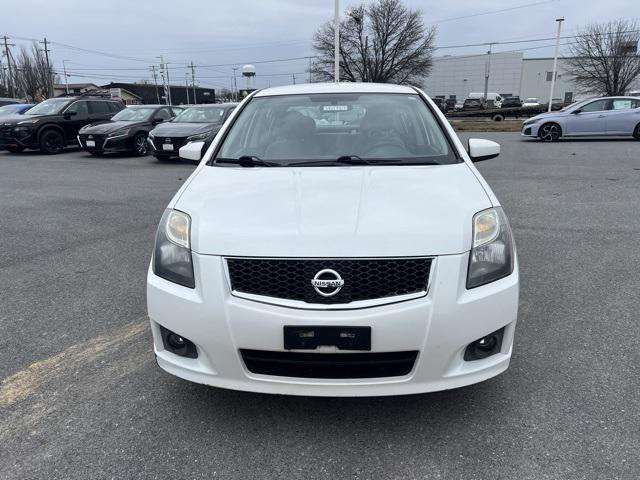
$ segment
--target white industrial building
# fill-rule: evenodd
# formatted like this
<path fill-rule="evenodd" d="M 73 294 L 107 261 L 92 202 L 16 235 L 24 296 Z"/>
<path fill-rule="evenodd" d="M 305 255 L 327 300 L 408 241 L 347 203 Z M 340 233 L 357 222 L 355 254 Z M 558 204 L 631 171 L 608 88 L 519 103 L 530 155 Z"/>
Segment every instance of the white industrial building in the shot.
<path fill-rule="evenodd" d="M 524 58 L 522 52 L 511 52 L 475 55 L 447 56 L 434 58 L 432 71 L 423 84 L 425 92 L 433 97 L 454 98 L 458 101 L 462 101 L 472 92 L 484 92 L 485 76 L 488 67 L 489 71 L 488 91 L 498 93 L 504 96 L 518 96 L 522 99 L 530 97 L 538 98 L 543 103 L 548 101 L 553 68 L 553 58 Z M 559 58 L 553 98 L 559 98 L 568 102 L 589 96 L 579 91 L 564 67 L 566 62 L 563 58 Z M 640 79 L 638 79 L 631 90 L 640 90 Z"/>

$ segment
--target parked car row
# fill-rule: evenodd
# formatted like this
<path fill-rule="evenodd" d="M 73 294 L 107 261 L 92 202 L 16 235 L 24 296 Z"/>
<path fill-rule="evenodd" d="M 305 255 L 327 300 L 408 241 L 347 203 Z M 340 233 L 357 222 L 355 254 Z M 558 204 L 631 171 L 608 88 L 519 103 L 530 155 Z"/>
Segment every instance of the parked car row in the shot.
<path fill-rule="evenodd" d="M 36 105 L 12 103 L 0 107 L 0 149 L 5 149 L 12 153 L 19 153 L 26 149 L 35 149 L 47 154 L 59 154 L 67 145 L 77 144 L 84 150 L 95 156 L 101 156 L 107 153 L 126 152 L 141 156 L 150 152 L 160 161 L 177 157 L 182 146 L 193 141 L 202 141 L 203 149 L 207 147 L 237 104 L 223 104 L 184 106 L 152 105 L 138 105 L 126 107 L 121 101 L 94 94 L 84 94 L 73 97 L 63 97 L 48 99 Z"/>

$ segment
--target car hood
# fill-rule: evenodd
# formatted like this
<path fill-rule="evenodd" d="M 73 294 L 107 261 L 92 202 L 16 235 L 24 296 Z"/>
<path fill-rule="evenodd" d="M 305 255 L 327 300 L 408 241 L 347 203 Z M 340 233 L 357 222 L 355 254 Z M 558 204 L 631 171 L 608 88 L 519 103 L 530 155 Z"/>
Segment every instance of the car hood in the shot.
<path fill-rule="evenodd" d="M 36 119 L 44 116 L 34 115 L 28 115 L 13 113 L 15 114 L 11 114 L 0 116 L 0 125 L 4 124 L 9 125 L 14 125 L 22 121 L 26 121 L 32 119 Z"/>
<path fill-rule="evenodd" d="M 179 137 L 183 137 L 197 134 L 220 128 L 220 124 L 206 123 L 171 122 L 163 123 L 157 126 L 152 131 L 153 136 Z"/>
<path fill-rule="evenodd" d="M 113 132 L 119 130 L 133 127 L 147 123 L 148 122 L 120 121 L 107 121 L 99 123 L 94 123 L 82 129 L 81 132 L 83 134 L 104 134 Z"/>
<path fill-rule="evenodd" d="M 554 111 L 556 112 L 547 112 L 539 114 L 528 119 L 525 121 L 538 121 L 543 119 L 560 117 L 566 115 L 566 113 L 564 112 Z"/>
<path fill-rule="evenodd" d="M 475 213 L 492 206 L 487 194 L 474 174 L 465 163 L 455 165 L 415 166 L 263 168 L 205 167 L 198 171 L 176 202 L 175 208 L 192 216 L 192 248 L 196 253 L 233 256 L 291 257 L 364 257 L 437 255 L 461 253 L 470 250 L 472 233 L 472 218 Z"/>

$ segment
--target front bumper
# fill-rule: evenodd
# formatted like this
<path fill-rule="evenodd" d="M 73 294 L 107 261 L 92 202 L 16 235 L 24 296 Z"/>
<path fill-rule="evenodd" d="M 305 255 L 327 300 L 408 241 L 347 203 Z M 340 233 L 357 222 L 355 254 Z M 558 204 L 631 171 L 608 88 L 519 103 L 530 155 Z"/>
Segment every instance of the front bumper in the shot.
<path fill-rule="evenodd" d="M 81 149 L 91 152 L 114 152 L 112 153 L 119 152 L 129 151 L 132 149 L 131 142 L 132 137 L 128 134 L 120 135 L 113 137 L 108 137 L 104 135 L 92 135 L 92 138 L 85 134 L 79 134 L 76 138 Z M 86 144 L 89 139 L 94 142 L 95 146 L 91 147 Z"/>
<path fill-rule="evenodd" d="M 179 156 L 179 149 L 188 142 L 187 141 L 186 137 L 173 137 L 153 136 L 155 137 L 148 136 L 148 143 L 151 148 L 151 152 L 153 155 L 164 156 Z"/>
<path fill-rule="evenodd" d="M 532 137 L 538 137 L 538 130 L 540 125 L 539 122 L 537 122 L 532 124 L 524 125 L 523 126 L 521 130 L 521 136 Z"/>
<path fill-rule="evenodd" d="M 4 149 L 8 146 L 27 148 L 37 148 L 38 146 L 37 137 L 35 129 L 26 129 L 21 132 L 17 132 L 12 128 L 2 127 L 0 130 L 0 149 Z"/>
<path fill-rule="evenodd" d="M 196 288 L 188 289 L 155 276 L 151 269 L 148 273 L 147 292 L 148 309 L 158 365 L 169 373 L 194 382 L 225 388 L 266 393 L 325 396 L 373 396 L 411 394 L 456 388 L 485 380 L 503 372 L 509 365 L 517 316 L 519 280 L 517 266 L 512 275 L 487 285 L 470 290 L 465 289 L 468 254 L 441 256 L 434 260 L 427 296 L 402 302 L 367 308 L 339 310 L 301 309 L 269 304 L 234 296 L 228 284 L 224 257 L 194 254 L 193 258 Z M 371 326 L 371 352 L 419 351 L 411 373 L 400 377 L 344 379 L 298 378 L 255 374 L 246 369 L 239 349 L 284 352 L 283 329 L 284 325 L 307 326 Z M 464 353 L 467 344 L 506 326 L 501 352 L 484 359 L 465 362 Z M 165 350 L 161 338 L 160 325 L 193 341 L 198 349 L 198 358 L 185 358 Z"/>

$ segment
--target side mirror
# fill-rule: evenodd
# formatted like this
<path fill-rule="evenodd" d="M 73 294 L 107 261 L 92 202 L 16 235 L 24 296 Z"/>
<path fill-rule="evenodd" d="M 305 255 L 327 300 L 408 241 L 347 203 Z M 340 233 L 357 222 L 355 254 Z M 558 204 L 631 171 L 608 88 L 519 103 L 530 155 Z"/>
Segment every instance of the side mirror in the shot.
<path fill-rule="evenodd" d="M 161 118 L 155 118 L 154 120 L 153 118 L 152 124 L 156 125 L 163 122 L 164 120 Z"/>
<path fill-rule="evenodd" d="M 576 110 L 570 113 L 575 114 L 580 114 L 582 112 L 579 108 L 578 110 Z"/>
<path fill-rule="evenodd" d="M 472 139 L 474 138 L 468 140 L 468 152 L 470 157 L 473 162 L 477 162 L 497 157 L 500 153 L 500 145 L 495 142 L 483 139 Z"/>
<path fill-rule="evenodd" d="M 68 111 L 64 113 L 64 118 L 68 120 L 69 119 L 73 116 L 77 115 L 78 112 L 76 111 Z"/>
<path fill-rule="evenodd" d="M 195 161 L 200 161 L 202 157 L 202 148 L 205 142 L 199 141 L 197 142 L 192 142 L 188 143 L 179 149 L 179 158 L 183 159 Z"/>

